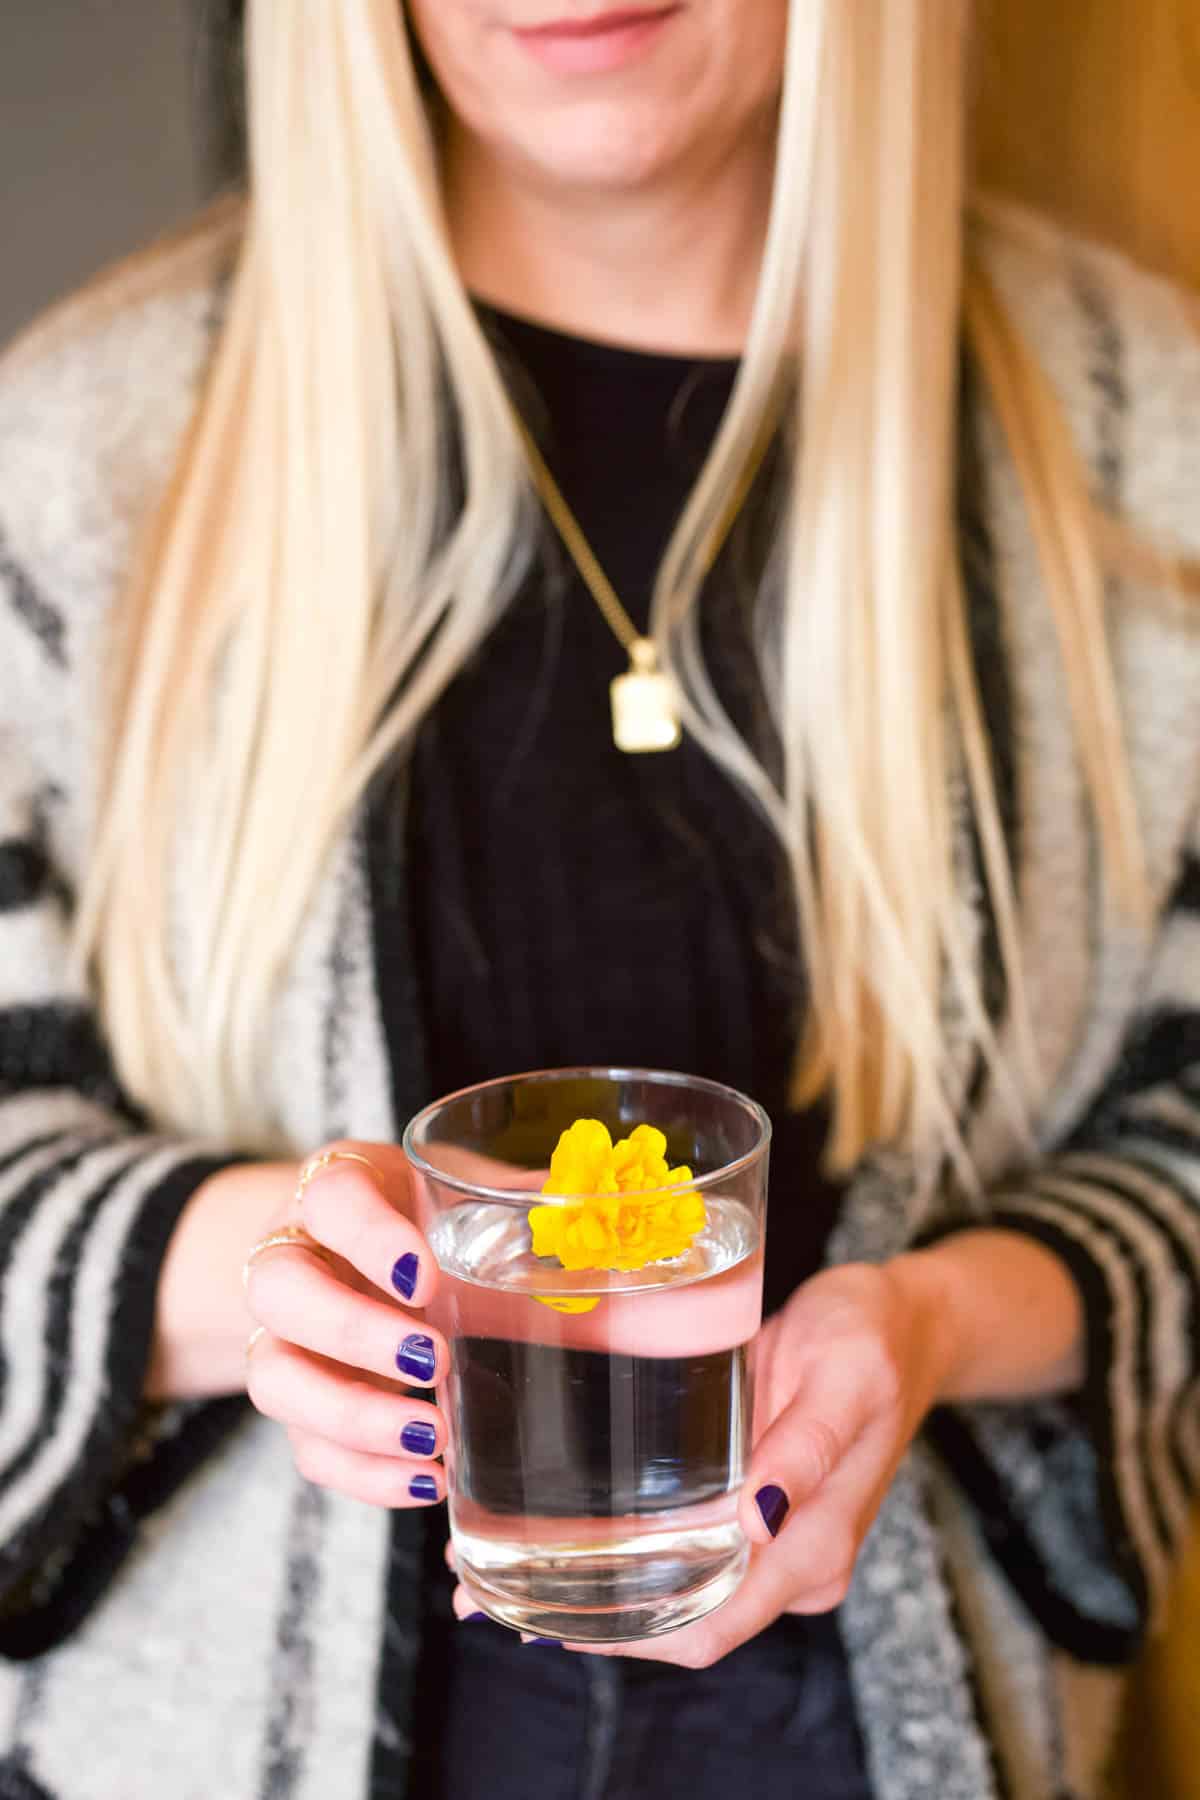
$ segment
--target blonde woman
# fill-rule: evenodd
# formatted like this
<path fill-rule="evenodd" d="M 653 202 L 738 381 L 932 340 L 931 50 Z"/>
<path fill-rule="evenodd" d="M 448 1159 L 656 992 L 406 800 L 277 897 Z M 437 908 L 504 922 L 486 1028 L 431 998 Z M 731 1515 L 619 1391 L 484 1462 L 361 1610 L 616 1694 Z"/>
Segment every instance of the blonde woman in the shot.
<path fill-rule="evenodd" d="M 0 381 L 0 1732 L 4 1793 L 61 1800 L 420 1800 L 699 1800 L 732 1790 L 826 1800 L 968 1800 L 1098 1794 L 1125 1666 L 1159 1615 L 1200 1462 L 1200 632 L 1191 600 L 1200 540 L 1200 350 L 1180 298 L 1114 256 L 966 199 L 972 16 L 966 0 L 653 0 L 623 11 L 554 0 L 250 0 L 248 198 L 53 315 L 8 354 Z M 776 1121 L 756 1449 L 741 1511 L 754 1556 L 742 1589 L 713 1616 L 615 1657 L 531 1644 L 480 1618 L 443 1564 L 441 1340 L 422 1312 L 437 1282 L 395 1145 L 406 1117 L 432 1094 L 484 1075 L 571 1061 L 678 1065 L 755 1091 Z M 643 707 L 614 744 L 608 693 L 634 638 Z M 622 604 L 603 611 L 563 499 Z"/>

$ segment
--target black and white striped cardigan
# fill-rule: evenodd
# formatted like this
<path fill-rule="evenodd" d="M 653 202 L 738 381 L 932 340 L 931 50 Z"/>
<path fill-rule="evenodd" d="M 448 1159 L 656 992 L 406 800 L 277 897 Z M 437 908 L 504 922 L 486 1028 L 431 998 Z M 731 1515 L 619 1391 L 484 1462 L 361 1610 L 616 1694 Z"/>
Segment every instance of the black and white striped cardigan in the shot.
<path fill-rule="evenodd" d="M 202 242 L 180 256 L 166 284 L 134 276 L 50 319 L 0 371 L 0 1653 L 0 1792 L 65 1800 L 352 1800 L 386 1791 L 374 1774 L 406 1739 L 417 1638 L 421 1519 L 386 1516 L 311 1489 L 295 1475 L 283 1434 L 233 1400 L 146 1420 L 139 1401 L 159 1260 L 185 1197 L 230 1147 L 176 1141 L 133 1116 L 114 1087 L 85 1000 L 64 974 L 64 932 L 92 815 L 105 625 L 137 528 L 169 468 L 211 341 L 214 251 Z M 1089 1380 L 1080 1400 L 943 1411 L 902 1470 L 863 1551 L 842 1620 L 879 1800 L 1035 1800 L 1096 1794 L 1124 1665 L 1159 1608 L 1200 1465 L 1200 630 L 1148 595 L 1113 595 L 1113 640 L 1160 924 L 1151 943 L 1124 924 L 1102 896 L 1051 627 L 1014 475 L 993 420 L 977 421 L 987 529 L 975 533 L 976 644 L 1017 867 L 1023 944 L 1047 1089 L 1032 1167 L 995 1099 L 961 1058 L 968 1140 L 989 1185 L 988 1213 L 1064 1256 L 1087 1301 Z M 1055 384 L 1104 496 L 1155 539 L 1200 552 L 1200 351 L 1177 295 L 1118 259 L 1032 223 L 991 254 L 993 276 Z M 416 1028 L 388 1053 L 378 1000 L 383 979 L 401 1004 L 408 989 L 402 953 L 376 963 L 371 912 L 400 898 L 370 893 L 362 828 L 348 832 L 305 927 L 277 1006 L 273 1102 L 297 1153 L 338 1134 L 390 1139 L 424 1093 Z M 927 1168 L 886 1156 L 859 1171 L 831 1254 L 883 1259 L 966 1209 Z M 990 937 L 967 852 L 962 890 L 982 959 Z M 184 970 L 191 949 L 183 878 L 173 945 Z"/>

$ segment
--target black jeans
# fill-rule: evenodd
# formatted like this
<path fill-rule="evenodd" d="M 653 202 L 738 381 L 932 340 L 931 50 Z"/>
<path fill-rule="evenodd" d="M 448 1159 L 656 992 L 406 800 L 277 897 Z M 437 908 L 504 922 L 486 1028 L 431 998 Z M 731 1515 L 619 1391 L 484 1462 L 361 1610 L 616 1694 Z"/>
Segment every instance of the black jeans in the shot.
<path fill-rule="evenodd" d="M 846 1662 L 834 1614 L 816 1618 L 788 1618 L 706 1671 L 567 1653 L 553 1646 L 522 1646 L 515 1634 L 489 1622 L 452 1624 L 431 1621 L 416 1691 L 416 1746 L 409 1800 L 731 1800 L 798 1800 L 872 1800 Z"/>

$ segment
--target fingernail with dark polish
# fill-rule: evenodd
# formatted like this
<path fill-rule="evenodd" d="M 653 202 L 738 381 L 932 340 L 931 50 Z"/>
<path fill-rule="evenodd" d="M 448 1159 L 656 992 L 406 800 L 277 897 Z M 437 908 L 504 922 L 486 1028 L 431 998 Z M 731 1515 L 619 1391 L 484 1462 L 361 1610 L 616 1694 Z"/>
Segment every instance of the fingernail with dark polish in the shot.
<path fill-rule="evenodd" d="M 438 1497 L 437 1481 L 432 1477 L 427 1475 L 417 1475 L 409 1482 L 409 1493 L 411 1498 L 421 1501 L 435 1501 Z"/>
<path fill-rule="evenodd" d="M 391 1273 L 391 1283 L 404 1299 L 411 1300 L 415 1291 L 419 1276 L 419 1257 L 414 1253 L 404 1253 L 395 1263 Z"/>
<path fill-rule="evenodd" d="M 432 1382 L 436 1366 L 436 1354 L 433 1341 L 428 1335 L 413 1332 L 404 1339 L 396 1354 L 396 1365 L 400 1372 L 416 1381 L 427 1384 Z"/>
<path fill-rule="evenodd" d="M 789 1504 L 786 1494 L 783 1489 L 776 1485 L 766 1485 L 755 1494 L 756 1504 L 766 1526 L 772 1537 L 777 1537 L 788 1511 Z"/>
<path fill-rule="evenodd" d="M 415 1455 L 430 1456 L 435 1452 L 437 1435 L 434 1425 L 421 1421 L 411 1421 L 404 1426 L 400 1435 L 401 1446 L 405 1451 Z"/>
<path fill-rule="evenodd" d="M 488 1615 L 481 1611 L 476 1611 L 464 1616 L 463 1622 L 468 1622 L 485 1621 Z"/>
<path fill-rule="evenodd" d="M 560 1640 L 545 1637 L 535 1636 L 524 1640 L 527 1647 L 538 1645 L 552 1645 L 556 1647 L 561 1647 Z"/>

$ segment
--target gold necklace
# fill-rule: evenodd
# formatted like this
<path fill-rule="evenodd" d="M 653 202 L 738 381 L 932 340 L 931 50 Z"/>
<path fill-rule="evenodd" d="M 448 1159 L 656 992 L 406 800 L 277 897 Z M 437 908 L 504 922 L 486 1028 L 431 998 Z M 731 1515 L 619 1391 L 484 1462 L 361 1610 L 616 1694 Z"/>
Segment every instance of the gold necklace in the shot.
<path fill-rule="evenodd" d="M 605 573 L 522 418 L 516 419 L 539 498 L 600 612 L 629 657 L 630 669 L 613 680 L 610 687 L 614 743 L 622 751 L 635 754 L 673 749 L 681 740 L 680 713 L 673 679 L 660 668 L 655 641 L 640 634 Z M 724 515 L 717 522 L 703 549 L 702 578 L 711 572 L 759 472 L 775 432 L 781 406 L 778 394 L 768 412 Z"/>

